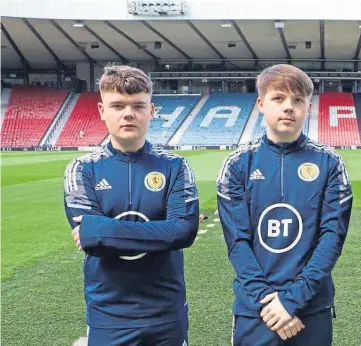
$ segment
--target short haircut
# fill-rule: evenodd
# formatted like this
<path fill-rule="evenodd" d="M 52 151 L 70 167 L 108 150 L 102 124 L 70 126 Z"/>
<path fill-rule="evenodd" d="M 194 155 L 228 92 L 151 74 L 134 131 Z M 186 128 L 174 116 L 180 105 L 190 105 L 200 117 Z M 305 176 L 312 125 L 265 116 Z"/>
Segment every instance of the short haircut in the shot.
<path fill-rule="evenodd" d="M 263 98 L 267 92 L 270 88 L 276 90 L 290 92 L 305 97 L 309 97 L 313 94 L 314 88 L 313 84 L 311 80 L 307 74 L 300 69 L 294 66 L 285 64 L 277 64 L 269 67 L 263 70 L 257 78 L 257 82 L 256 86 L 260 97 Z"/>
<path fill-rule="evenodd" d="M 98 82 L 100 93 L 114 92 L 132 94 L 136 94 L 144 92 L 150 94 L 152 93 L 152 82 L 150 78 L 141 70 L 136 68 L 124 65 L 116 65 L 112 64 L 104 67 L 103 73 L 101 77 Z"/>

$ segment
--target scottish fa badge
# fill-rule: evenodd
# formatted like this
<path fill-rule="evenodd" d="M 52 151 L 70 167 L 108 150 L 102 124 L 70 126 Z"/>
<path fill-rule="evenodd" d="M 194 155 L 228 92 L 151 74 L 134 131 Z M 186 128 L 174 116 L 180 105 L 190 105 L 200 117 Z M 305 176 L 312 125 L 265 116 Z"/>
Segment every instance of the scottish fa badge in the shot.
<path fill-rule="evenodd" d="M 158 172 L 151 172 L 146 175 L 144 182 L 145 185 L 148 190 L 155 192 L 161 191 L 165 186 L 166 181 L 165 177 L 162 173 Z"/>
<path fill-rule="evenodd" d="M 318 166 L 316 164 L 312 163 L 304 163 L 300 165 L 298 169 L 298 175 L 303 181 L 310 182 L 316 180 L 319 175 L 320 171 Z"/>

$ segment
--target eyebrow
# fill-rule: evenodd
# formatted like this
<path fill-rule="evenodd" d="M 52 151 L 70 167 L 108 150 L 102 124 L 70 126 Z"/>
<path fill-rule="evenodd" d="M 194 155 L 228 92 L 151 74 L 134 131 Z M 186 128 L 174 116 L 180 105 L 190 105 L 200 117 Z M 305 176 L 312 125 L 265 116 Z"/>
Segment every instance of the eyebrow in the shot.
<path fill-rule="evenodd" d="M 110 106 L 117 105 L 122 105 L 127 104 L 121 101 L 112 101 L 111 103 L 110 101 Z M 147 103 L 148 102 L 140 101 L 134 101 L 136 102 L 132 102 L 131 104 L 136 105 L 146 105 Z"/>
<path fill-rule="evenodd" d="M 274 96 L 281 95 L 285 95 L 288 94 L 282 91 L 275 91 L 270 95 Z M 291 96 L 296 97 L 301 97 L 305 98 L 306 97 L 301 94 L 294 94 Z"/>

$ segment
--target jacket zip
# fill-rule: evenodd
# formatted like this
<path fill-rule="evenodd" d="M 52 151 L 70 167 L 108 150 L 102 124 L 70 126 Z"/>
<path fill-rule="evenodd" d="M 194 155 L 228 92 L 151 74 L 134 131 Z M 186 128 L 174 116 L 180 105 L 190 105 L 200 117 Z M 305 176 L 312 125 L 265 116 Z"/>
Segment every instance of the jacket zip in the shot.
<path fill-rule="evenodd" d="M 281 153 L 281 198 L 283 198 L 284 194 L 284 161 L 283 163 L 284 159 L 284 155 L 282 150 Z"/>
<path fill-rule="evenodd" d="M 129 158 L 128 163 L 128 204 L 130 208 L 132 205 L 132 183 L 131 166 L 131 161 Z"/>

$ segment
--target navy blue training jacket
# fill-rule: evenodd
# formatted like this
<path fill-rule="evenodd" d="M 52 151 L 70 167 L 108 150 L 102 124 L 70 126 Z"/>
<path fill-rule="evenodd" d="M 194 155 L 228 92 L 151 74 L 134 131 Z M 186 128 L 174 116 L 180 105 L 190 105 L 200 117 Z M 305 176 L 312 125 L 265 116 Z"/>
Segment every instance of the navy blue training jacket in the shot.
<path fill-rule="evenodd" d="M 189 247 L 193 242 L 198 231 L 199 201 L 193 173 L 185 158 L 157 149 L 148 142 L 136 153 L 125 153 L 113 148 L 110 142 L 99 150 L 72 161 L 66 168 L 64 181 L 65 195 L 65 209 L 68 220 L 73 229 L 77 224 L 71 219 L 75 216 L 84 215 L 80 227 L 80 239 L 82 248 L 86 254 L 84 265 L 85 296 L 87 308 L 87 322 L 91 327 L 112 328 L 132 328 L 166 323 L 181 319 L 187 311 L 184 277 L 183 248 Z"/>
<path fill-rule="evenodd" d="M 236 272 L 234 283 L 235 300 L 233 311 L 234 315 L 258 316 L 262 307 L 260 300 L 270 293 L 279 292 L 280 301 L 291 316 L 312 314 L 334 305 L 334 287 L 331 271 L 340 255 L 348 229 L 352 205 L 352 192 L 347 172 L 342 158 L 330 147 L 314 142 L 302 134 L 296 142 L 277 144 L 269 140 L 266 135 L 254 143 L 242 145 L 226 158 L 217 179 L 218 209 L 228 249 L 229 258 Z"/>

